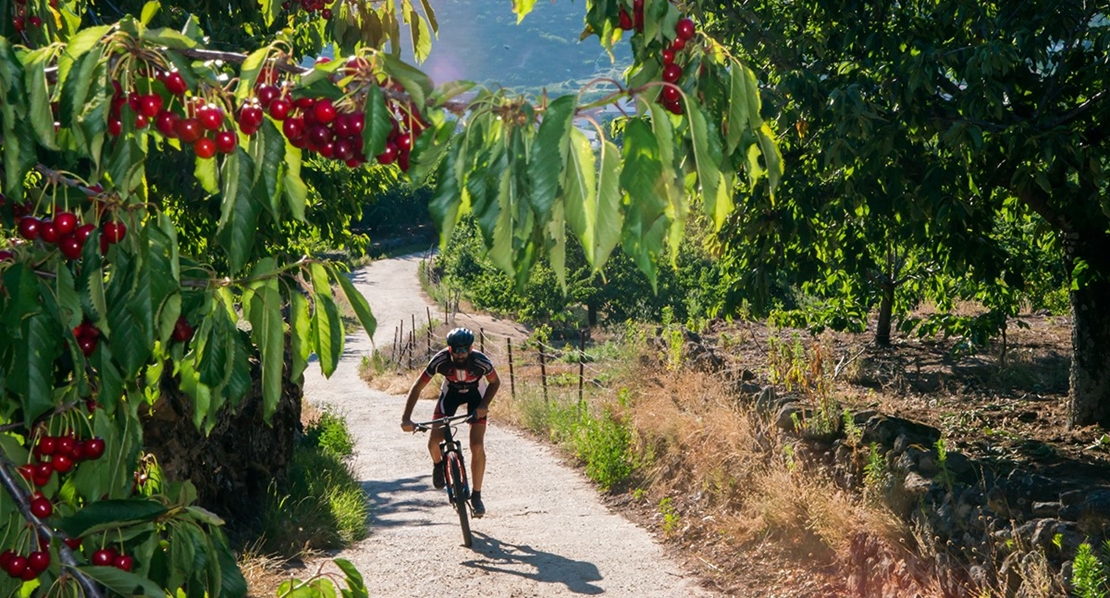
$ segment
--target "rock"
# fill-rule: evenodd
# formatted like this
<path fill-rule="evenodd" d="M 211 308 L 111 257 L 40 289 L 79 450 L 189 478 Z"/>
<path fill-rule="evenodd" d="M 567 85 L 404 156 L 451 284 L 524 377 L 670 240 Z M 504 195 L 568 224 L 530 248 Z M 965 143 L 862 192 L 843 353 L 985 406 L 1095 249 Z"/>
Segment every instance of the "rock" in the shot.
<path fill-rule="evenodd" d="M 1063 506 L 1061 502 L 1034 502 L 1032 505 L 1032 512 L 1035 516 L 1052 518 L 1059 517 Z"/>
<path fill-rule="evenodd" d="M 804 414 L 804 406 L 796 402 L 788 402 L 780 407 L 775 417 L 775 426 L 780 429 L 789 433 L 794 433 L 796 429 L 795 421 L 800 421 Z"/>
<path fill-rule="evenodd" d="M 893 446 L 896 439 L 902 436 L 906 437 L 907 446 L 911 444 L 919 444 L 932 447 L 941 436 L 940 431 L 934 427 L 901 418 L 875 414 L 863 424 L 863 441 L 865 445 L 874 442 L 888 446 Z"/>

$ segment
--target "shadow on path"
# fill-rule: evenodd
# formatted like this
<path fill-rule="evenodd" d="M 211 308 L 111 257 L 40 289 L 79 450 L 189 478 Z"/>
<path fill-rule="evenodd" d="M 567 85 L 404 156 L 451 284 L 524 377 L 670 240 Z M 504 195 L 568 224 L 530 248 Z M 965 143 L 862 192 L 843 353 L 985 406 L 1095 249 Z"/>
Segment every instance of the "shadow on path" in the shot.
<path fill-rule="evenodd" d="M 401 479 L 365 481 L 360 484 L 366 494 L 371 507 L 371 528 L 382 528 L 402 526 L 423 526 L 432 524 L 429 514 L 433 509 L 450 508 L 445 497 L 437 493 L 431 494 L 427 492 L 428 482 L 426 475 Z"/>
<path fill-rule="evenodd" d="M 527 545 L 516 545 L 503 542 L 481 533 L 474 532 L 472 549 L 476 552 L 481 553 L 485 558 L 464 561 L 462 565 L 494 573 L 506 573 L 545 583 L 562 583 L 572 592 L 579 594 L 589 594 L 594 595 L 604 593 L 604 589 L 590 583 L 603 579 L 598 569 L 593 563 L 570 559 L 556 554 L 540 551 Z"/>

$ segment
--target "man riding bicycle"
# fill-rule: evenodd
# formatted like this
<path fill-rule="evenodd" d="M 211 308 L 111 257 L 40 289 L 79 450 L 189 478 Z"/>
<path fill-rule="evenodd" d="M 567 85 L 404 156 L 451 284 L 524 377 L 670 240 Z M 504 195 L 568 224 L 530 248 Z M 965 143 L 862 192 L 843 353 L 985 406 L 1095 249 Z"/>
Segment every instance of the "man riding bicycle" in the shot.
<path fill-rule="evenodd" d="M 425 369 L 410 387 L 400 427 L 407 432 L 415 431 L 415 425 L 410 417 L 421 392 L 437 373 L 442 375 L 444 380 L 434 414 L 433 419 L 454 415 L 460 405 L 465 404 L 472 418 L 470 432 L 472 491 L 470 500 L 473 516 L 477 518 L 485 515 L 485 508 L 480 496 L 486 459 L 484 445 L 488 408 L 501 383 L 492 363 L 485 354 L 471 350 L 475 335 L 467 328 L 457 328 L 450 331 L 446 337 L 447 347 L 434 355 Z M 439 446 L 444 437 L 443 429 L 434 429 L 430 435 L 428 446 L 433 462 L 433 486 L 439 490 L 445 487 L 443 458 Z M 487 383 L 484 394 L 479 387 L 483 377 Z"/>

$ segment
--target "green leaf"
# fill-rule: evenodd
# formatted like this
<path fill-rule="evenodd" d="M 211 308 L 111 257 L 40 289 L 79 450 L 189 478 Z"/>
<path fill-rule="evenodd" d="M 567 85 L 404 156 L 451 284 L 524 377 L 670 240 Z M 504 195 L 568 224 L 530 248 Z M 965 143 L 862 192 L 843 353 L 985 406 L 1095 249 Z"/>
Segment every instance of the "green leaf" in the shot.
<path fill-rule="evenodd" d="M 143 36 L 144 40 L 174 49 L 186 49 L 195 48 L 200 45 L 193 39 L 175 30 L 167 28 L 155 28 L 147 31 Z"/>
<path fill-rule="evenodd" d="M 237 87 L 235 96 L 237 101 L 241 103 L 248 98 L 251 94 L 266 58 L 270 50 L 270 47 L 262 47 L 250 53 L 240 66 L 240 83 Z M 264 119 L 264 124 L 270 124 L 269 119 Z"/>
<path fill-rule="evenodd" d="M 73 275 L 64 263 L 59 262 L 55 271 L 56 275 L 54 287 L 58 308 L 58 312 L 63 328 L 71 330 L 83 321 L 83 313 L 79 295 Z"/>
<path fill-rule="evenodd" d="M 437 224 L 440 231 L 440 249 L 445 249 L 459 217 L 461 192 L 459 188 L 455 169 L 460 151 L 460 144 L 452 144 L 446 158 L 441 161 L 436 171 L 436 186 L 428 205 L 430 215 Z"/>
<path fill-rule="evenodd" d="M 531 12 L 535 4 L 535 0 L 513 0 L 513 12 L 517 14 L 517 25 L 523 20 L 525 16 Z"/>
<path fill-rule="evenodd" d="M 698 179 L 700 184 L 704 211 L 714 222 L 714 230 L 719 230 L 727 216 L 734 208 L 731 196 L 731 189 L 726 188 L 722 183 L 719 167 L 720 151 L 716 144 L 715 130 L 707 127 L 705 116 L 693 100 L 687 100 L 686 111 L 690 124 L 689 131 L 694 150 Z"/>
<path fill-rule="evenodd" d="M 76 567 L 78 570 L 121 596 L 134 596 L 138 595 L 159 598 L 165 597 L 166 592 L 150 580 L 142 576 L 113 567 L 104 567 L 84 565 Z"/>
<path fill-rule="evenodd" d="M 309 312 L 309 305 L 307 299 L 298 291 L 289 293 L 290 304 L 291 364 L 289 378 L 293 381 L 299 381 L 307 365 L 308 358 L 311 353 L 314 342 L 312 336 L 312 323 Z"/>
<path fill-rule="evenodd" d="M 268 200 L 268 204 L 274 217 L 279 220 L 281 201 L 279 185 L 284 175 L 285 161 L 286 139 L 269 118 L 264 120 L 263 125 L 252 138 L 250 144 L 250 155 L 255 166 L 253 184 L 256 188 L 261 185 Z M 299 220 L 303 220 L 303 202 L 300 213 L 293 216 Z"/>
<path fill-rule="evenodd" d="M 207 193 L 213 195 L 219 192 L 219 180 L 217 168 L 217 161 L 212 158 L 206 160 L 196 156 L 194 175 L 201 186 Z"/>
<path fill-rule="evenodd" d="M 249 304 L 245 306 L 246 318 L 252 324 L 251 337 L 260 352 L 263 402 L 263 418 L 268 424 L 276 408 L 281 396 L 284 359 L 284 322 L 281 311 L 282 303 L 276 278 L 269 278 L 264 283 L 254 286 Z"/>
<path fill-rule="evenodd" d="M 382 93 L 378 86 L 371 85 L 368 90 L 364 109 L 365 117 L 363 132 L 363 140 L 366 155 L 372 158 L 382 153 L 386 145 L 388 136 L 392 129 L 391 115 L 385 101 Z"/>
<path fill-rule="evenodd" d="M 140 22 L 144 25 L 148 25 L 159 10 L 161 6 L 160 2 L 157 0 L 150 0 L 144 4 L 141 13 Z"/>
<path fill-rule="evenodd" d="M 364 580 L 357 568 L 349 561 L 345 559 L 336 558 L 333 562 L 343 571 L 346 577 L 348 588 L 353 591 L 360 592 L 364 595 L 366 591 Z"/>
<path fill-rule="evenodd" d="M 407 13 L 406 20 L 409 24 L 410 33 L 412 41 L 412 49 L 414 53 L 414 57 L 417 62 L 422 62 L 429 56 L 432 46 L 432 35 L 427 23 L 414 10 Z"/>
<path fill-rule="evenodd" d="M 330 295 L 323 295 L 317 292 L 315 299 L 316 305 L 313 316 L 313 326 L 315 351 L 318 357 L 322 373 L 327 377 L 334 373 L 341 355 L 344 338 L 343 328 L 336 305 Z"/>
<path fill-rule="evenodd" d="M 434 89 L 430 78 L 423 72 L 403 62 L 399 59 L 387 54 L 380 55 L 383 60 L 383 70 L 390 76 L 400 82 L 412 99 L 414 105 L 419 111 L 423 111 L 427 106 L 426 99 Z"/>
<path fill-rule="evenodd" d="M 539 226 L 545 226 L 559 188 L 559 178 L 566 166 L 569 143 L 569 131 L 572 126 L 576 105 L 576 97 L 568 95 L 559 98 L 549 104 L 543 118 L 529 156 L 529 175 L 532 180 L 531 201 Z"/>
<path fill-rule="evenodd" d="M 23 347 L 15 353 L 12 370 L 8 374 L 7 383 L 10 389 L 23 397 L 23 412 L 25 424 L 30 426 L 34 420 L 54 407 L 53 384 L 54 361 L 62 352 L 61 333 L 53 317 L 40 311 L 25 318 L 20 329 L 23 340 Z"/>
<path fill-rule="evenodd" d="M 749 129 L 750 110 L 752 109 L 752 100 L 747 90 L 755 88 L 754 73 L 743 65 L 735 61 L 731 63 L 730 75 L 729 98 L 729 105 L 725 120 L 727 153 L 732 154 L 738 145 L 745 131 Z M 745 81 L 746 77 L 751 79 L 751 86 Z"/>
<path fill-rule="evenodd" d="M 654 133 L 646 122 L 641 119 L 633 119 L 626 124 L 624 139 L 623 169 L 620 175 L 621 186 L 628 192 L 630 200 L 624 226 L 624 249 L 654 284 L 657 259 L 661 252 L 668 225 L 666 214 L 667 203 L 660 162 L 659 150 Z"/>
<path fill-rule="evenodd" d="M 47 47 L 31 52 L 25 57 L 24 70 L 29 98 L 30 120 L 39 142 L 44 146 L 50 149 L 56 150 L 54 123 L 54 117 L 50 105 L 49 91 L 46 79 L 46 62 L 52 52 L 53 48 Z"/>
<path fill-rule="evenodd" d="M 773 137 L 773 133 L 767 124 L 763 123 L 758 132 L 759 144 L 764 157 L 769 184 L 769 194 L 774 198 L 774 193 L 781 179 L 783 168 L 782 156 L 779 148 Z"/>
<path fill-rule="evenodd" d="M 469 91 L 475 87 L 476 83 L 464 80 L 462 81 L 452 81 L 442 84 L 436 88 L 429 98 L 429 104 L 432 106 L 439 106 L 453 98 L 463 94 Z"/>
<path fill-rule="evenodd" d="M 69 537 L 80 537 L 107 529 L 111 529 L 137 523 L 153 521 L 167 513 L 168 509 L 160 502 L 150 499 L 127 499 L 99 500 L 90 502 L 70 516 L 61 518 L 57 524 Z"/>
<path fill-rule="evenodd" d="M 286 142 L 284 162 L 286 167 L 282 186 L 291 215 L 298 221 L 304 222 L 305 207 L 307 200 L 307 187 L 300 176 L 301 160 L 301 150 L 294 147 Z"/>
<path fill-rule="evenodd" d="M 587 242 L 588 232 L 592 227 L 589 212 L 596 201 L 596 159 L 588 138 L 580 130 L 571 128 L 567 164 L 563 179 L 563 187 L 565 191 L 566 219 L 567 223 L 576 236 L 581 240 L 588 263 L 594 264 L 593 243 Z"/>
<path fill-rule="evenodd" d="M 377 322 L 364 295 L 359 291 L 344 273 L 336 271 L 333 274 L 334 279 L 338 282 L 348 302 L 352 307 L 360 323 L 368 336 L 372 339 L 376 328 Z"/>
<path fill-rule="evenodd" d="M 261 208 L 251 195 L 253 172 L 253 162 L 242 148 L 237 148 L 235 152 L 226 156 L 224 163 L 221 215 L 217 231 L 220 242 L 228 254 L 229 265 L 232 272 L 239 272 L 247 261 L 253 245 L 259 213 Z"/>
<path fill-rule="evenodd" d="M 266 26 L 270 28 L 281 9 L 281 2 L 278 0 L 260 0 L 260 4 L 262 9 L 262 15 Z"/>
<path fill-rule="evenodd" d="M 69 39 L 65 51 L 66 55 L 74 60 L 80 58 L 87 52 L 95 47 L 101 46 L 101 39 L 112 29 L 111 25 L 85 27 Z"/>

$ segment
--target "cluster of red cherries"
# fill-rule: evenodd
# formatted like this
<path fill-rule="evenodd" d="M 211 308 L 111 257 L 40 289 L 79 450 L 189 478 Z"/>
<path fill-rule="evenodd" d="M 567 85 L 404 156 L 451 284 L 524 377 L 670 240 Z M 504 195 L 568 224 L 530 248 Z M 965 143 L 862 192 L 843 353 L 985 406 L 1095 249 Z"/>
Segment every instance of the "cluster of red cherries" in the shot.
<path fill-rule="evenodd" d="M 75 260 L 79 258 L 87 240 L 96 229 L 96 225 L 91 223 L 82 223 L 76 214 L 67 210 L 55 211 L 52 217 L 40 218 L 29 215 L 30 209 L 27 205 L 15 205 L 12 210 L 17 222 L 17 228 L 20 236 L 28 241 L 40 240 L 49 245 L 55 245 L 66 259 Z M 109 247 L 123 240 L 126 235 L 127 229 L 124 223 L 111 219 L 101 225 L 100 248 L 102 254 L 106 254 Z M 10 252 L 0 252 L 0 261 L 12 258 Z"/>
<path fill-rule="evenodd" d="M 50 566 L 51 559 L 50 552 L 43 550 L 34 551 L 24 556 L 9 549 L 0 553 L 0 566 L 10 577 L 28 581 L 35 579 Z"/>
<path fill-rule="evenodd" d="M 683 75 L 683 68 L 675 62 L 678 55 L 686 48 L 687 44 L 694 36 L 696 32 L 696 26 L 690 18 L 682 18 L 676 24 L 675 31 L 676 37 L 662 53 L 662 61 L 663 65 L 662 80 L 669 84 L 663 87 L 659 100 L 662 105 L 674 114 L 682 114 L 681 93 L 676 84 Z M 639 32 L 643 32 L 644 16 L 643 12 L 644 6 L 644 0 L 633 0 L 633 10 L 631 14 L 622 6 L 619 13 L 619 25 L 622 30 L 635 30 Z"/>
<path fill-rule="evenodd" d="M 90 356 L 96 349 L 100 335 L 100 330 L 87 319 L 80 324 L 72 329 L 79 348 L 86 357 Z"/>
<path fill-rule="evenodd" d="M 330 20 L 333 15 L 332 9 L 327 8 L 327 0 L 295 0 L 295 2 L 302 9 L 310 15 L 319 12 L 321 17 L 326 20 Z M 294 0 L 286 0 L 281 5 L 282 10 L 289 11 L 293 6 Z"/>
<path fill-rule="evenodd" d="M 61 475 L 70 472 L 79 462 L 96 460 L 103 456 L 106 447 L 104 439 L 96 437 L 85 440 L 79 439 L 72 433 L 59 436 L 46 435 L 39 438 L 32 451 L 35 458 L 34 462 L 25 464 L 19 467 L 20 474 L 36 487 L 43 487 L 49 484 L 53 473 L 57 472 Z M 52 506 L 49 500 L 40 495 L 39 498 L 32 498 L 31 512 L 41 519 L 49 517 L 52 512 Z"/>
<path fill-rule="evenodd" d="M 14 30 L 19 33 L 24 32 L 29 24 L 31 27 L 40 28 L 43 24 L 42 20 L 38 15 L 27 16 L 26 0 L 16 0 L 15 5 L 15 15 L 12 22 Z M 50 7 L 57 8 L 57 0 L 49 0 Z"/>

